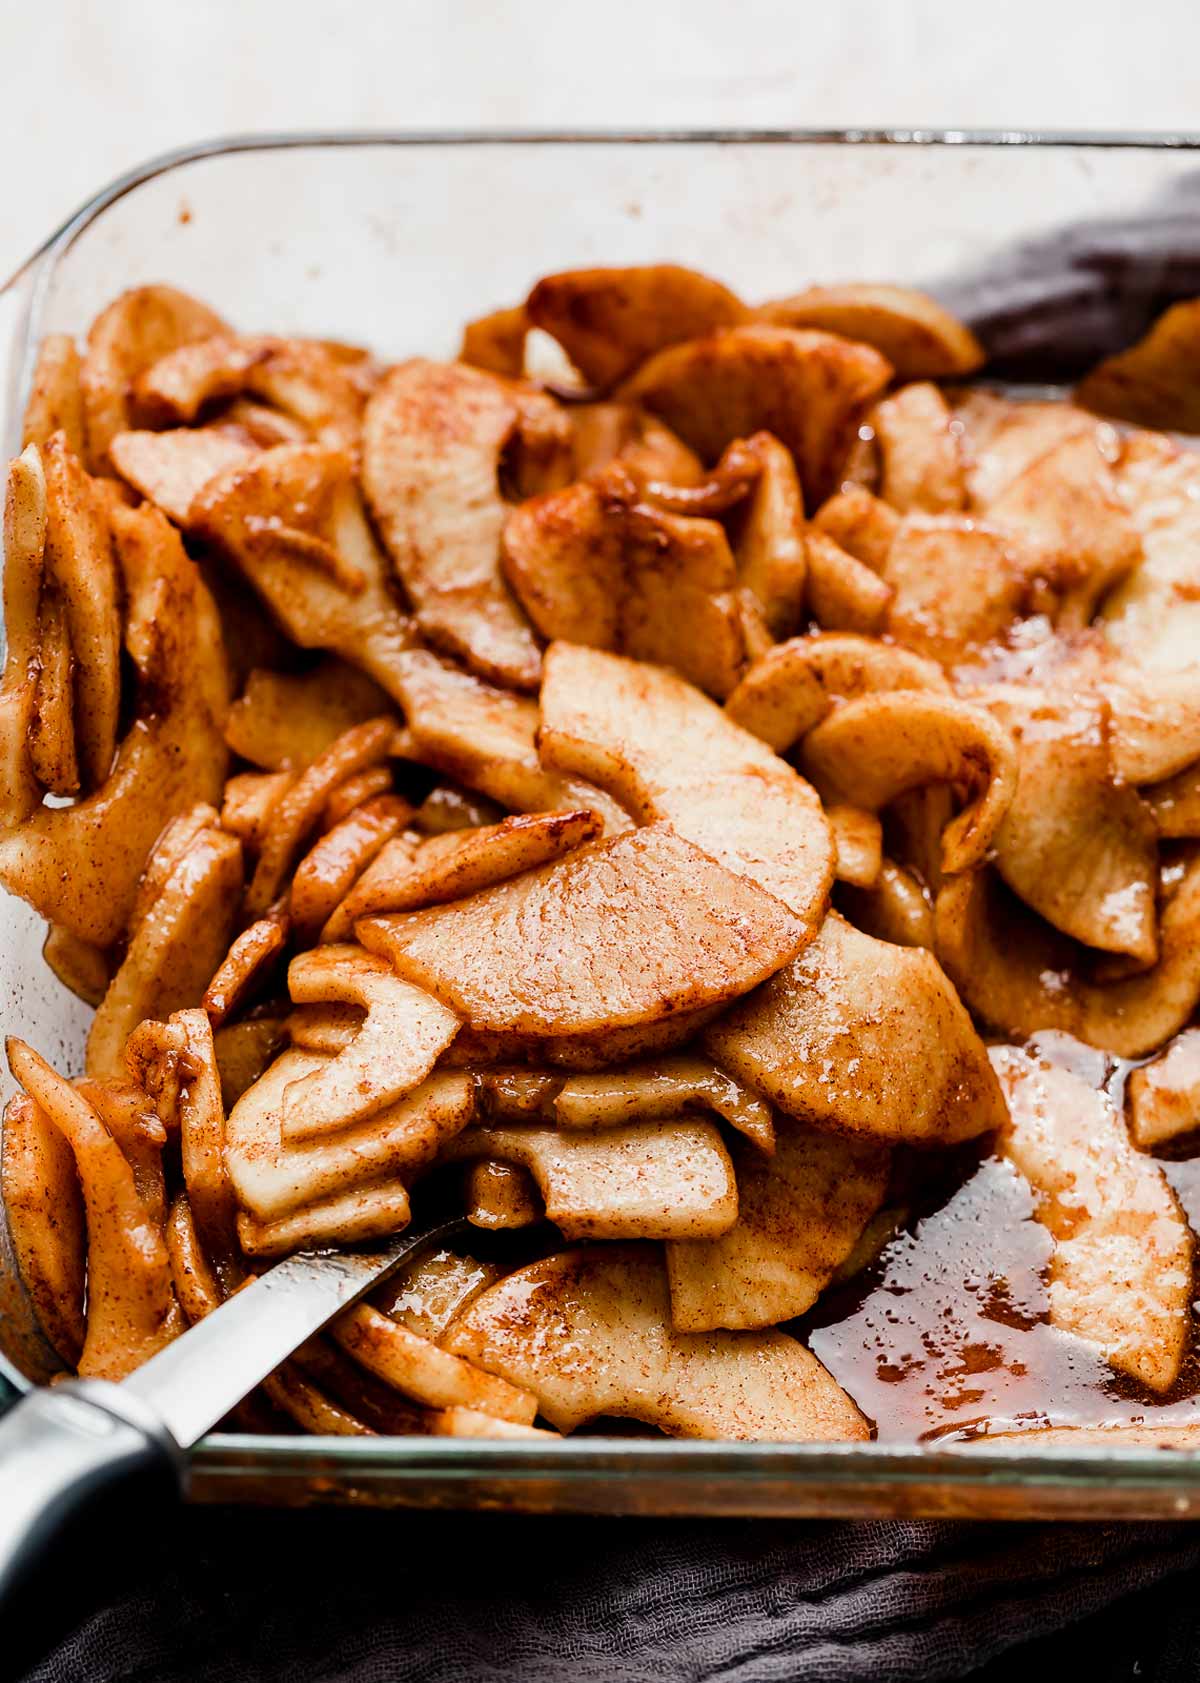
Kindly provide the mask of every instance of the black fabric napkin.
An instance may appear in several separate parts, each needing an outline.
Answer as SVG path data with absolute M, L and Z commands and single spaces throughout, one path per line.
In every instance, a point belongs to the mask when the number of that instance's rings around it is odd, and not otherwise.
M 326 1511 L 278 1513 L 190 1510 L 148 1531 L 133 1517 L 90 1553 L 88 1570 L 102 1567 L 94 1611 L 26 1676 L 25 1683 L 517 1683 L 775 1683 L 958 1678 L 1037 1634 L 1057 1631 L 1122 1597 L 1200 1564 L 1200 1530 L 1194 1527 L 937 1523 L 694 1522 Z

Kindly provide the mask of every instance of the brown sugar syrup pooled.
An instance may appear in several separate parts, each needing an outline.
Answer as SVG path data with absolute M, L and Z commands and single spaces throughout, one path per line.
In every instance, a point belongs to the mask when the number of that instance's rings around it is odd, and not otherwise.
M 1011 1164 L 967 1151 L 958 1185 L 930 1206 L 928 1188 L 923 1206 L 860 1276 L 826 1292 L 799 1330 L 806 1343 L 875 1424 L 881 1441 L 967 1439 L 1046 1426 L 1200 1423 L 1200 1355 L 1194 1330 L 1178 1381 L 1161 1396 L 1114 1372 L 1096 1347 L 1050 1324 L 1047 1274 L 1055 1241 L 1034 1216 L 1034 1194 Z M 1119 1109 L 1132 1063 L 1095 1051 L 1060 1035 L 1042 1035 L 1031 1042 L 1031 1050 L 1104 1089 Z M 1200 1229 L 1200 1156 L 1159 1159 L 1194 1232 Z

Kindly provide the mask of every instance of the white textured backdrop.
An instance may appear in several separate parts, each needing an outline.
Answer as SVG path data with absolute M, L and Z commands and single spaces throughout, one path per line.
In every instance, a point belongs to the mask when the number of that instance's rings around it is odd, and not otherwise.
M 94 188 L 154 152 L 224 132 L 303 127 L 794 125 L 901 125 L 1200 129 L 1200 0 L 773 0 L 279 0 L 0 0 L 0 116 L 8 158 L 0 223 L 0 271 L 8 272 Z

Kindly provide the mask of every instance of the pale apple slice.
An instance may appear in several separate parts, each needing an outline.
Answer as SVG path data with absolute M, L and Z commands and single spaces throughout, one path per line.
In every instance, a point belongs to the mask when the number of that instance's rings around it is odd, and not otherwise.
M 1112 1366 L 1159 1392 L 1169 1389 L 1179 1373 L 1190 1335 L 1193 1243 L 1186 1220 L 1160 1166 L 1134 1149 L 1109 1098 L 1070 1070 L 1054 1066 L 1013 1046 L 995 1047 L 992 1058 L 1008 1102 L 1009 1120 L 997 1139 L 1001 1151 L 1032 1184 L 1037 1216 L 1056 1241 L 1050 1264 L 1049 1295 L 1051 1322 L 1098 1346 Z
M 731 440 L 768 430 L 793 454 L 809 506 L 815 506 L 832 490 L 862 415 L 890 382 L 892 365 L 874 349 L 826 333 L 760 324 L 732 327 L 665 348 L 642 364 L 616 395 L 639 403 L 659 416 L 707 462 L 715 461 Z
M 554 428 L 564 457 L 570 457 L 569 424 L 551 399 L 462 364 L 440 364 L 417 358 L 391 369 L 368 404 L 363 433 L 363 487 L 393 565 L 414 607 L 422 632 L 434 643 L 463 659 L 484 678 L 519 689 L 536 689 L 540 660 L 536 638 L 500 575 L 500 543 L 507 510 L 500 484 L 501 456 L 536 431 L 543 441 Z
M 459 1017 L 427 993 L 397 978 L 387 964 L 354 946 L 328 945 L 297 955 L 288 971 L 289 992 L 296 1003 L 348 1003 L 365 1008 L 366 1015 L 351 1045 L 321 1069 L 300 1078 L 283 1090 L 282 1138 L 285 1145 L 319 1139 L 373 1116 L 422 1084 L 459 1030 Z
M 99 787 L 109 775 L 116 743 L 120 697 L 121 624 L 118 604 L 119 582 L 105 510 L 96 483 L 88 476 L 62 436 L 55 435 L 41 450 L 46 500 L 46 522 L 43 590 L 53 589 L 61 603 L 71 654 L 70 686 L 74 705 L 74 728 L 81 781 L 85 791 Z
M 1039 570 L 1050 560 L 1020 533 L 958 515 L 911 515 L 905 516 L 889 548 L 881 576 L 895 591 L 882 629 L 901 644 L 950 668 L 964 663 L 1004 637 L 1017 622 L 1040 604 L 1037 592 Z
M 1179 1033 L 1157 1058 L 1130 1073 L 1127 1090 L 1130 1136 L 1139 1149 L 1148 1151 L 1200 1127 L 1200 1029 L 1190 1028 Z
M 1166 677 L 1183 677 L 1193 700 L 1200 689 L 1197 649 L 1200 636 L 1200 461 L 1194 452 L 1154 435 L 1140 434 L 1126 442 L 1116 473 L 1117 489 L 1141 541 L 1142 559 L 1100 606 L 1108 643 L 1154 686 Z M 1150 691 L 1152 715 L 1162 709 L 1153 707 L 1154 689 Z
M 882 632 L 891 612 L 895 592 L 892 584 L 841 547 L 825 532 L 815 525 L 808 528 L 806 539 L 807 569 L 807 604 L 811 618 L 826 631 L 845 631 L 873 635 Z
M 0 880 L 52 922 L 101 947 L 111 946 L 127 925 L 142 867 L 165 822 L 198 803 L 220 800 L 227 756 L 220 729 L 228 699 L 228 679 L 216 610 L 198 572 L 167 519 L 147 504 L 136 510 L 113 505 L 110 512 L 127 599 L 126 639 L 139 673 L 137 716 L 102 787 L 72 807 L 42 807 L 0 839 Z
M 756 883 L 785 903 L 814 934 L 826 904 L 833 876 L 833 849 L 829 829 L 814 791 L 793 769 L 702 694 L 673 673 L 599 651 L 558 643 L 547 651 L 544 668 L 540 743 L 543 761 L 559 770 L 578 774 L 600 784 L 643 822 L 663 821 L 730 870 Z
M 608 835 L 629 828 L 630 820 L 618 803 L 584 780 L 561 776 L 540 764 L 537 746 L 539 711 L 535 701 L 489 685 L 427 651 L 414 651 L 406 657 L 398 693 L 416 758 L 514 811 L 529 813 L 589 809 L 600 813 Z
M 949 783 L 967 792 L 967 803 L 942 833 L 942 867 L 948 874 L 973 868 L 984 859 L 1016 791 L 1017 757 L 1011 734 L 984 709 L 925 689 L 868 695 L 843 704 L 805 736 L 802 757 L 804 766 L 826 799 L 839 800 L 877 811 L 905 792 L 933 783 Z
M 651 1122 L 569 1131 L 537 1126 L 492 1126 L 468 1129 L 449 1145 L 448 1156 L 466 1159 L 477 1156 L 514 1161 L 530 1171 L 544 1199 L 546 1215 L 568 1239 L 652 1239 L 711 1238 L 728 1231 L 738 1215 L 738 1192 L 729 1155 L 713 1122 L 678 1116 Z
M 40 452 L 32 444 L 8 466 L 5 492 L 3 605 L 6 640 L 3 680 L 0 684 L 0 823 L 6 828 L 28 819 L 41 802 L 42 789 L 31 762 L 30 737 L 37 701 L 40 636 L 39 613 L 46 529 L 46 487 Z
M 1079 403 L 1099 414 L 1161 430 L 1188 433 L 1200 431 L 1200 405 L 1196 383 L 1200 373 L 1200 300 L 1192 299 L 1172 304 L 1136 344 L 1102 361 L 1078 386 L 1075 394 Z
M 981 1021 L 1017 1040 L 1044 1029 L 1057 1029 L 1125 1058 L 1140 1058 L 1157 1049 L 1186 1024 L 1200 998 L 1200 862 L 1190 850 L 1160 878 L 1158 962 L 1151 968 L 1121 979 L 1093 980 L 1085 950 L 1027 911 L 991 871 L 974 872 L 948 881 L 938 893 L 935 910 L 937 954 L 965 1002 Z
M 958 432 L 967 478 L 970 507 L 985 513 L 1013 482 L 1043 456 L 1070 438 L 1085 437 L 1096 443 L 1110 464 L 1117 460 L 1122 446 L 1115 429 L 1084 409 L 1060 400 L 1022 401 L 1005 398 L 986 388 L 962 387 L 947 393 Z
M 18 1093 L 8 1102 L 3 1115 L 0 1184 L 16 1267 L 46 1338 L 68 1368 L 76 1367 L 84 1342 L 86 1235 L 83 1200 L 74 1155 L 68 1139 L 26 1093 Z
M 877 404 L 867 420 L 877 437 L 880 460 L 880 496 L 899 512 L 947 513 L 962 510 L 966 504 L 966 487 L 963 465 L 948 406 L 937 387 L 928 382 L 914 382 Z
M 353 363 L 326 342 L 304 339 L 220 334 L 176 348 L 142 370 L 133 384 L 134 415 L 157 428 L 192 423 L 205 405 L 246 394 L 262 399 L 300 426 L 312 441 L 335 449 L 357 449 L 366 390 Z M 362 353 L 355 353 L 361 367 L 366 360 Z
M 477 1410 L 459 1407 L 430 1411 L 428 1429 L 431 1435 L 464 1438 L 535 1440 L 552 1440 L 562 1437 L 559 1433 L 499 1418 Z
M 346 939 L 358 917 L 409 910 L 460 899 L 552 861 L 599 837 L 602 821 L 591 811 L 510 816 L 497 825 L 451 831 L 428 838 L 414 846 L 406 837 L 396 838 L 360 876 L 324 927 L 323 940 Z
M 22 424 L 22 449 L 31 444 L 42 447 L 57 433 L 61 432 L 69 449 L 83 462 L 88 459 L 81 379 L 81 361 L 75 341 L 69 334 L 53 333 L 44 336 L 40 344 Z
M 933 898 L 928 889 L 915 874 L 886 857 L 881 860 L 878 881 L 869 889 L 843 888 L 839 897 L 839 907 L 857 928 L 881 941 L 897 945 L 933 948 L 935 943 Z
M 213 476 L 194 500 L 189 515 L 189 529 L 227 557 L 259 594 L 292 641 L 304 648 L 328 650 L 357 665 L 394 696 L 404 653 L 414 643 L 413 627 L 392 593 L 385 559 L 366 518 L 350 453 L 317 445 L 285 446 L 268 449 Z
M 176 428 L 163 432 L 137 430 L 118 434 L 109 445 L 111 462 L 123 480 L 156 505 L 178 525 L 187 525 L 193 501 L 213 477 L 231 467 L 245 465 L 257 455 L 257 448 L 212 426 L 198 429 Z
M 610 387 L 654 353 L 670 345 L 743 320 L 747 313 L 744 305 L 727 287 L 699 272 L 673 264 L 575 270 L 545 276 L 533 289 L 524 305 L 530 322 L 554 336 L 587 381 L 600 388 Z
M 821 505 L 814 518 L 813 525 L 834 540 L 841 548 L 876 572 L 882 573 L 892 544 L 900 528 L 901 518 L 893 508 L 866 488 L 855 484 L 847 484 Z
M 615 1031 L 660 1025 L 736 998 L 788 961 L 805 938 L 805 925 L 748 879 L 736 877 L 662 823 L 586 847 L 553 863 L 449 905 L 360 921 L 357 934 L 367 947 L 387 957 L 400 976 L 430 991 L 477 1031 L 551 1039 L 610 1035 Z M 545 928 L 555 929 L 554 942 L 544 940 Z
M 134 381 L 152 363 L 175 348 L 227 332 L 225 324 L 212 310 L 176 288 L 152 284 L 126 291 L 105 308 L 91 325 L 80 375 L 90 467 L 99 472 L 109 471 L 108 450 L 113 438 L 133 425 L 132 397 Z
M 249 672 L 242 695 L 230 706 L 225 733 L 230 748 L 247 760 L 269 771 L 303 769 L 334 743 L 348 729 L 387 712 L 389 698 L 368 676 L 337 658 L 326 657 L 304 674 L 287 674 L 256 668 Z
M 1097 697 L 1040 689 L 1030 684 L 991 686 L 975 697 L 1010 731 L 1017 745 L 1018 779 L 1013 798 L 994 838 L 993 855 L 997 869 L 1014 892 L 1058 929 L 1093 949 L 1129 955 L 1144 965 L 1153 964 L 1157 954 L 1156 901 L 1158 860 L 1154 822 L 1136 792 L 1112 773 L 1108 706 Z
M 549 1108 L 561 1128 L 603 1128 L 678 1116 L 686 1106 L 709 1109 L 768 1154 L 774 1149 L 774 1125 L 770 1107 L 740 1082 L 699 1056 L 689 1053 L 616 1070 L 572 1075 L 548 1093 L 543 1085 L 547 1078 L 529 1074 L 523 1084 L 527 1094 L 524 1113 L 545 1114 Z M 502 1114 L 523 1114 L 519 1097 L 514 1100 L 511 1090 L 517 1071 L 508 1077 L 508 1108 Z
M 238 773 L 226 781 L 221 804 L 220 819 L 222 828 L 242 841 L 248 854 L 256 856 L 260 852 L 267 835 L 272 815 L 283 795 L 296 781 L 296 774 L 289 771 L 258 773 Z
M 475 1227 L 488 1231 L 503 1231 L 534 1225 L 545 1218 L 545 1210 L 535 1179 L 526 1169 L 515 1163 L 498 1159 L 485 1158 L 469 1162 L 466 1166 L 464 1205 L 468 1221 Z
M 985 360 L 984 350 L 970 329 L 928 294 L 909 288 L 882 284 L 850 283 L 809 287 L 798 294 L 757 307 L 755 318 L 794 327 L 816 328 L 876 347 L 893 366 L 898 380 L 960 376 L 977 370 Z
M 397 835 L 412 817 L 413 807 L 398 795 L 378 794 L 353 808 L 313 844 L 294 870 L 288 900 L 291 918 L 302 940 L 313 940 L 321 933 L 336 910 L 391 838 Z
M 541 1414 L 565 1433 L 600 1415 L 638 1419 L 670 1435 L 711 1439 L 866 1440 L 870 1427 L 852 1401 L 804 1346 L 778 1331 L 685 1333 L 672 1329 L 667 1275 L 659 1247 L 605 1245 L 561 1253 L 517 1271 L 479 1296 L 458 1316 L 444 1340 L 445 1348 L 535 1394 Z
M 662 512 L 640 496 L 633 480 L 615 467 L 599 478 L 525 501 L 507 516 L 501 550 L 504 576 L 540 635 L 616 651 L 673 668 L 706 691 L 721 697 L 734 687 L 745 663 L 745 642 L 736 594 L 737 570 L 726 534 L 718 521 Z
M 185 1323 L 174 1293 L 163 1229 L 149 1214 L 139 1194 L 131 1165 L 93 1106 L 24 1042 L 11 1037 L 7 1043 L 8 1062 L 16 1080 L 69 1144 L 76 1161 L 86 1212 L 88 1258 L 86 1332 L 77 1370 L 86 1377 L 121 1379 L 177 1336 Z
M 385 714 L 350 728 L 302 772 L 271 808 L 253 877 L 246 893 L 245 912 L 254 919 L 263 916 L 279 894 L 307 836 L 312 832 L 332 791 L 348 777 L 385 758 L 393 750 L 396 731 L 394 720 Z
M 835 874 L 839 881 L 861 888 L 870 889 L 877 883 L 882 867 L 882 827 L 877 815 L 850 804 L 832 804 L 825 810 L 834 840 L 836 857 Z
M 856 930 L 835 913 L 828 914 L 818 938 L 794 962 L 704 1032 L 704 1046 L 714 1060 L 790 1115 L 820 1126 L 894 1142 L 948 1144 L 989 1131 L 1003 1122 L 1004 1106 L 983 1045 L 967 1013 L 933 955 L 924 949 L 888 945 Z
M 123 1051 L 127 1037 L 146 1017 L 162 1017 L 199 1003 L 215 971 L 227 952 L 238 911 L 243 879 L 242 847 L 237 839 L 214 827 L 205 827 L 189 842 L 153 903 L 131 930 L 125 955 L 98 1009 L 88 1034 L 86 1068 L 93 1079 L 117 1079 L 124 1074 Z
M 839 702 L 870 693 L 925 688 L 949 693 L 949 685 L 939 665 L 892 643 L 851 633 L 823 632 L 790 639 L 773 647 L 754 664 L 725 704 L 727 714 L 782 755 L 791 748 Z
M 467 1125 L 473 1113 L 474 1101 L 469 1075 L 456 1071 L 438 1073 L 393 1105 L 331 1137 L 292 1144 L 281 1137 L 284 1096 L 288 1087 L 331 1066 L 329 1056 L 293 1049 L 280 1056 L 234 1108 L 226 1124 L 226 1160 L 242 1210 L 260 1222 L 277 1221 L 322 1201 L 358 1193 L 426 1166 L 453 1135 Z M 395 1223 L 402 1228 L 407 1215 Z
M 408 1186 L 405 1180 L 382 1178 L 342 1192 L 335 1192 L 303 1204 L 289 1214 L 263 1221 L 244 1209 L 240 1211 L 237 1224 L 240 1247 L 248 1257 L 276 1257 L 307 1248 L 368 1242 L 400 1231 L 407 1226 L 411 1215 Z
M 1059 599 L 1053 615 L 1056 624 L 1067 628 L 1088 625 L 1101 599 L 1142 563 L 1142 541 L 1128 509 L 1118 493 L 1116 478 L 1098 439 L 1080 432 L 1062 441 L 1018 475 L 991 504 L 987 518 L 999 527 L 1023 534 L 1045 551 Z
M 356 1361 L 402 1393 L 432 1408 L 468 1407 L 528 1425 L 538 1410 L 534 1394 L 473 1366 L 471 1362 L 436 1345 L 367 1304 L 360 1304 L 338 1318 L 331 1328 L 334 1338 Z
M 734 551 L 740 582 L 754 595 L 772 637 L 787 637 L 799 628 L 803 611 L 807 569 L 803 494 L 791 452 L 768 432 L 761 432 L 747 441 L 745 448 L 759 468 L 757 480 L 735 528 Z
M 805 1313 L 854 1249 L 866 1224 L 881 1206 L 888 1186 L 890 1151 L 874 1142 L 821 1133 L 789 1119 L 780 1122 L 774 1155 L 769 1159 L 737 1143 L 732 1148 L 739 1196 L 736 1224 L 720 1238 L 676 1240 L 666 1248 L 673 1325 L 682 1331 L 770 1327 Z

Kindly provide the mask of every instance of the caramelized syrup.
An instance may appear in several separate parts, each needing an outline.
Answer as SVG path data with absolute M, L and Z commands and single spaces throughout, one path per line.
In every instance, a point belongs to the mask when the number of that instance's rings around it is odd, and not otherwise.
M 877 1427 L 880 1439 L 888 1441 L 974 1436 L 1046 1426 L 1200 1422 L 1200 1355 L 1195 1334 L 1178 1383 L 1163 1397 L 1112 1371 L 1096 1348 L 1048 1324 L 1047 1270 L 1054 1242 L 1034 1217 L 1031 1189 L 1008 1163 L 989 1156 L 971 1166 L 956 1191 L 891 1241 L 871 1268 L 846 1286 L 824 1295 L 801 1335 Z M 1032 1049 L 1106 1090 L 1120 1107 L 1130 1066 L 1057 1034 L 1036 1038 Z M 1194 1231 L 1200 1232 L 1200 1157 L 1161 1162 Z

